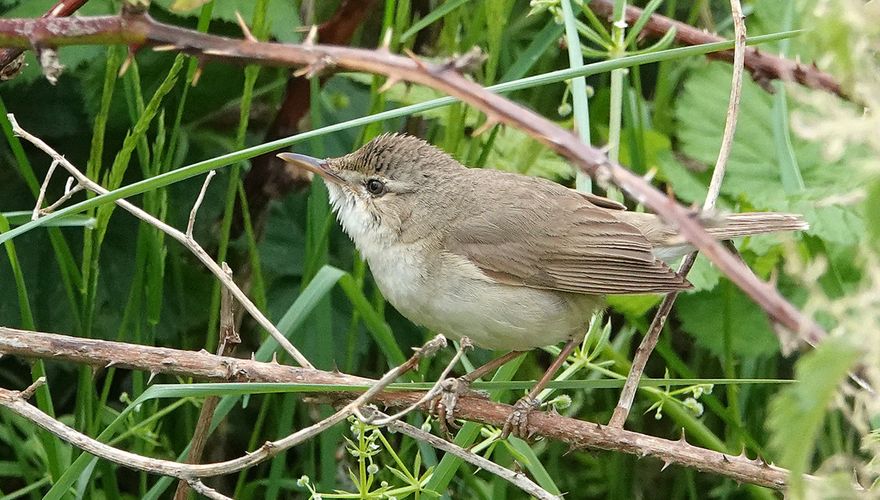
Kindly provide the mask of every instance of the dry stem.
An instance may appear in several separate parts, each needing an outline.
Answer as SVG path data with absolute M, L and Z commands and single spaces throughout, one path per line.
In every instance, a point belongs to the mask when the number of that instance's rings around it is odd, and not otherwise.
M 167 234 L 182 244 L 194 254 L 219 280 L 235 297 L 261 326 L 267 330 L 272 336 L 301 366 L 312 367 L 311 363 L 296 349 L 234 282 L 191 236 L 191 227 L 194 220 L 195 212 L 206 188 L 211 176 L 209 175 L 204 184 L 189 221 L 188 234 L 184 233 L 151 215 L 142 209 L 123 199 L 116 200 L 115 203 L 136 217 L 146 222 Z M 104 194 L 109 191 L 86 176 L 64 157 L 40 139 L 21 128 L 13 115 L 6 115 L 13 127 L 13 132 L 29 142 L 47 154 L 55 161 L 63 167 L 85 188 L 99 194 Z
M 734 57 L 729 102 L 721 145 L 703 207 L 703 212 L 711 212 L 715 207 L 726 170 L 726 165 L 732 148 L 736 127 L 741 96 L 747 34 L 740 0 L 730 0 L 735 36 Z M 609 422 L 612 427 L 623 427 L 631 409 L 639 381 L 652 352 L 656 345 L 666 320 L 679 293 L 673 292 L 666 295 L 660 305 L 645 336 L 638 348 L 617 405 Z M 697 251 L 686 255 L 677 272 L 684 277 L 688 274 L 696 259 Z
M 820 70 L 814 65 L 804 64 L 761 51 L 756 48 L 747 48 L 744 53 L 744 66 L 751 74 L 754 80 L 767 91 L 772 93 L 773 89 L 769 82 L 773 80 L 793 81 L 808 87 L 833 93 L 845 99 L 853 99 L 842 88 L 840 83 L 832 76 Z M 653 38 L 660 38 L 672 29 L 676 29 L 675 40 L 688 46 L 723 41 L 723 38 L 682 22 L 656 13 L 652 14 L 640 33 Z M 588 6 L 598 15 L 608 17 L 612 15 L 615 0 L 592 0 Z M 644 11 L 636 6 L 628 6 L 625 11 L 627 24 L 633 25 Z M 731 62 L 735 61 L 735 51 L 729 50 L 708 54 L 707 57 Z

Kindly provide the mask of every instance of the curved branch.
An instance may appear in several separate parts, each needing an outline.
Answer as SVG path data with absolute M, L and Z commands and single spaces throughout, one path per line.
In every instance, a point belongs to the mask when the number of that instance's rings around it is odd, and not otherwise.
M 455 64 L 437 65 L 411 58 L 393 55 L 386 50 L 371 50 L 306 44 L 296 45 L 256 42 L 219 37 L 160 23 L 143 13 L 124 13 L 120 16 L 42 20 L 38 19 L 16 19 L 0 20 L 0 45 L 50 47 L 57 45 L 122 43 L 135 47 L 151 45 L 157 49 L 183 52 L 205 59 L 279 66 L 302 66 L 307 73 L 315 74 L 328 68 L 338 67 L 379 74 L 428 86 L 442 91 L 485 112 L 490 120 L 515 126 L 542 142 L 603 184 L 611 181 L 673 226 L 762 308 L 776 322 L 799 335 L 810 344 L 817 344 L 827 334 L 816 322 L 804 316 L 772 286 L 758 279 L 747 266 L 706 232 L 692 212 L 652 186 L 647 180 L 616 163 L 610 161 L 602 151 L 581 142 L 578 137 L 531 110 L 492 93 L 457 73 Z

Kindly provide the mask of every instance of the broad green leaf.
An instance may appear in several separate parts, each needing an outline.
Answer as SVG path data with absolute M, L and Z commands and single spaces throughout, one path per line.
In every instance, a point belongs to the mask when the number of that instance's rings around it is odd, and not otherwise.
M 767 426 L 771 433 L 769 446 L 775 451 L 779 464 L 791 470 L 790 485 L 795 498 L 803 494 L 804 482 L 803 474 L 808 472 L 817 438 L 822 428 L 826 414 L 840 385 L 846 378 L 862 350 L 840 338 L 829 338 L 814 351 L 807 354 L 797 362 L 795 368 L 796 378 L 800 383 L 782 389 L 776 397 L 771 400 Z
M 725 330 L 729 330 L 733 353 L 736 357 L 752 357 L 772 355 L 778 351 L 779 347 L 777 339 L 764 312 L 738 289 L 726 281 L 724 286 L 718 287 L 712 292 L 702 292 L 682 295 L 678 300 L 676 311 L 684 330 L 692 336 L 698 344 L 720 357 L 723 356 L 723 342 Z
M 750 79 L 744 82 L 738 126 L 722 189 L 724 195 L 735 201 L 743 200 L 756 209 L 802 213 L 811 225 L 809 233 L 826 240 L 848 244 L 857 242 L 864 230 L 861 219 L 854 208 L 826 201 L 831 194 L 848 192 L 859 187 L 860 175 L 842 175 L 848 167 L 845 157 L 835 164 L 829 165 L 822 155 L 822 145 L 793 137 L 791 147 L 780 150 L 774 140 L 773 98 Z M 729 65 L 709 63 L 692 73 L 685 83 L 684 91 L 677 101 L 676 117 L 680 124 L 678 138 L 684 155 L 707 166 L 714 165 L 718 151 L 725 121 L 731 72 Z M 787 197 L 779 165 L 792 160 L 777 155 L 792 153 L 803 177 L 806 188 L 801 195 Z M 667 169 L 674 171 L 675 167 L 664 161 L 662 171 L 668 175 Z M 671 174 L 680 176 L 680 171 Z

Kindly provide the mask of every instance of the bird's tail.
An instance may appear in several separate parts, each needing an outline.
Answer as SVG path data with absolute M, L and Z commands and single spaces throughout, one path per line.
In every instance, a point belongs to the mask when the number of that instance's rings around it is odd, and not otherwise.
M 718 240 L 724 240 L 758 234 L 804 230 L 809 229 L 809 225 L 801 215 L 794 214 L 762 212 L 713 215 L 702 218 L 702 222 L 707 231 Z M 654 254 L 659 258 L 669 261 L 692 251 L 693 247 L 672 227 L 658 222 L 657 217 L 652 214 L 633 212 L 614 212 L 619 218 L 638 227 L 654 246 Z
M 810 226 L 801 215 L 795 214 L 764 212 L 728 214 L 722 217 L 716 222 L 710 221 L 705 228 L 711 235 L 720 240 L 724 240 L 739 237 L 767 233 L 807 230 Z

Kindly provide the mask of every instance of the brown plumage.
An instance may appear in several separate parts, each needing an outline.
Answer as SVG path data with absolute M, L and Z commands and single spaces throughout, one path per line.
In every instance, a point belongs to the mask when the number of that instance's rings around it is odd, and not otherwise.
M 601 304 L 603 295 L 671 292 L 690 288 L 690 284 L 663 261 L 690 250 L 685 240 L 653 214 L 629 212 L 618 202 L 579 192 L 547 180 L 488 169 L 468 169 L 444 152 L 415 137 L 393 134 L 381 136 L 347 156 L 323 160 L 287 154 L 286 159 L 326 177 L 336 215 L 370 266 L 373 276 L 386 298 L 408 319 L 455 338 L 467 336 L 482 347 L 522 350 L 582 336 L 591 315 Z M 707 230 L 719 239 L 807 227 L 799 215 L 755 213 L 704 218 Z

